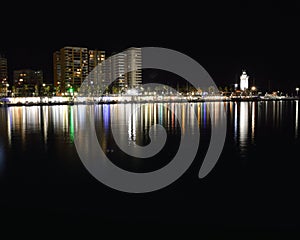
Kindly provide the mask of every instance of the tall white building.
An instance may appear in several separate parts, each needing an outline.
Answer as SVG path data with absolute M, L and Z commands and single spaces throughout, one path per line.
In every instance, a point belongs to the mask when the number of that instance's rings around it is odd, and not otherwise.
M 133 47 L 128 49 L 127 48 L 126 55 L 126 62 L 125 60 L 126 65 L 126 69 L 127 73 L 125 75 L 125 81 L 129 88 L 135 88 L 139 86 L 142 82 L 142 57 L 141 48 L 137 48 Z M 132 69 L 138 69 L 133 71 L 132 70 Z
M 124 51 L 113 55 L 108 58 L 103 66 L 105 73 L 105 79 L 102 81 L 103 85 L 107 86 L 113 83 L 116 87 L 120 89 L 124 88 L 129 89 L 137 88 L 142 82 L 142 59 L 141 48 L 132 47 L 127 49 Z
M 242 72 L 242 75 L 240 77 L 240 89 L 243 91 L 249 88 L 249 84 L 248 81 L 249 77 L 244 69 Z
M 110 75 L 109 84 L 115 81 L 116 85 L 116 86 L 123 87 L 125 86 L 125 61 L 126 57 L 125 53 L 122 52 L 111 56 L 109 60 L 109 65 L 108 70 Z

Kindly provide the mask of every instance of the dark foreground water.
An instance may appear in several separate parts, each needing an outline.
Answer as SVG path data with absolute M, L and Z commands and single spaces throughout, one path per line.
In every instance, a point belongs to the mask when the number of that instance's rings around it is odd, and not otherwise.
M 108 225 L 115 226 L 132 223 L 152 224 L 167 224 L 190 225 L 200 229 L 249 229 L 292 230 L 300 227 L 300 204 L 299 197 L 300 171 L 299 101 L 270 101 L 264 102 L 169 104 L 170 108 L 181 108 L 183 129 L 179 128 L 179 123 L 164 104 L 143 104 L 139 113 L 126 126 L 120 125 L 123 130 L 122 140 L 132 144 L 146 145 L 150 142 L 147 131 L 151 125 L 157 123 L 164 126 L 168 134 L 168 139 L 164 148 L 156 157 L 141 159 L 131 157 L 119 150 L 110 132 L 110 118 L 119 119 L 132 108 L 132 104 L 99 105 L 95 107 L 97 133 L 101 146 L 114 163 L 124 169 L 135 172 L 145 172 L 159 169 L 171 161 L 179 145 L 180 137 L 186 126 L 191 124 L 190 108 L 194 109 L 198 118 L 197 123 L 200 128 L 201 137 L 199 150 L 195 161 L 184 175 L 170 186 L 155 192 L 143 194 L 132 194 L 116 191 L 100 183 L 86 170 L 78 156 L 74 145 L 77 129 L 73 106 L 12 107 L 0 109 L 0 202 L 1 222 L 14 226 L 27 224 L 33 226 L 37 224 L 83 224 L 100 228 Z M 209 104 L 216 112 L 222 103 L 227 107 L 227 135 L 224 149 L 217 164 L 210 174 L 203 179 L 198 179 L 198 173 L 210 140 L 211 126 L 208 110 Z

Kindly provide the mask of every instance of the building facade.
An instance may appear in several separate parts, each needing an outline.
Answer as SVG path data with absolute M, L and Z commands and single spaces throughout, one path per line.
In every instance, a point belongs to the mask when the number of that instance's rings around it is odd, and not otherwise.
M 89 50 L 88 53 L 88 71 L 89 73 L 93 71 L 95 68 L 96 67 L 105 60 L 105 51 L 97 50 Z
M 53 54 L 54 84 L 56 88 L 58 93 L 63 95 L 68 94 L 68 95 L 75 91 L 79 91 L 78 90 L 81 84 L 88 75 L 88 49 L 80 47 L 65 47 L 57 51 Z
M 53 55 L 54 82 L 57 94 L 62 95 L 71 95 L 75 92 L 78 92 L 81 85 L 91 71 L 100 63 L 105 60 L 105 51 L 95 50 L 88 50 L 87 48 L 79 47 L 65 47 L 57 51 Z M 89 78 L 90 82 L 97 81 L 96 79 L 99 75 L 99 73 L 94 71 Z
M 125 92 L 130 89 L 137 89 L 142 82 L 142 61 L 141 48 L 133 48 L 133 47 L 121 52 L 113 55 L 108 58 L 105 62 L 105 80 L 102 81 L 107 85 L 112 85 L 110 92 L 114 93 L 118 93 Z
M 61 70 L 61 56 L 60 51 L 57 51 L 53 53 L 53 63 L 54 85 L 56 89 L 57 92 L 60 92 L 61 89 L 60 89 L 62 81 Z
M 142 85 L 142 57 L 141 48 L 137 48 L 133 47 L 126 50 L 126 57 L 125 64 L 126 62 L 125 68 L 126 66 L 125 82 L 127 85 L 129 89 L 139 88 L 138 87 L 141 83 Z M 137 70 L 132 70 L 135 69 Z
M 43 72 L 40 70 L 24 69 L 20 69 L 22 70 L 14 70 L 13 73 L 13 83 L 14 81 L 13 88 L 13 95 L 16 96 L 27 97 L 36 96 L 40 96 L 43 83 Z
M 108 60 L 106 70 L 108 73 L 107 75 L 108 77 L 105 82 L 108 84 L 114 83 L 113 84 L 113 85 L 115 88 L 120 90 L 120 89 L 124 88 L 126 84 L 125 81 L 125 68 L 126 64 L 125 62 L 126 58 L 126 54 L 124 52 L 120 52 L 122 53 L 115 54 L 111 56 Z
M 104 72 L 104 68 L 99 66 L 99 64 L 103 62 L 105 59 L 105 51 L 97 50 L 89 50 L 88 57 L 88 80 L 87 80 L 89 85 L 91 86 L 91 89 L 93 89 L 95 85 L 96 84 L 97 84 L 104 78 L 103 76 Z
M 249 84 L 248 81 L 249 77 L 244 69 L 242 72 L 242 75 L 240 77 L 240 89 L 243 91 L 247 90 L 249 88 Z
M 8 74 L 7 59 L 3 56 L 0 55 L 0 97 L 3 97 L 8 95 L 8 90 L 9 86 L 8 79 Z
M 105 51 L 97 50 L 90 50 L 86 48 L 76 47 L 65 47 L 53 54 L 54 76 L 54 84 L 57 94 L 66 95 L 70 95 L 69 89 L 72 88 L 74 92 L 78 92 L 81 85 L 88 75 L 88 81 L 86 81 L 83 90 L 93 89 L 100 94 L 105 92 L 118 93 L 126 89 L 138 88 L 138 87 L 142 82 L 142 61 L 141 48 L 130 48 L 118 54 L 114 54 L 106 60 Z M 96 88 L 91 88 L 90 84 L 96 86 Z M 132 71 L 132 70 L 137 68 L 137 70 Z

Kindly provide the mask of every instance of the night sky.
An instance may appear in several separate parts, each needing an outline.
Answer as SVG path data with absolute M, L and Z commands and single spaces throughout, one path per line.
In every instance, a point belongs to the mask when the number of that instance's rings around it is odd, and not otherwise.
M 74 11 L 79 11 L 77 6 L 60 7 L 45 4 L 42 8 L 28 9 L 28 6 L 20 6 L 16 9 L 4 11 L 1 19 L 17 17 L 17 21 L 4 24 L 0 41 L 0 50 L 8 59 L 9 63 L 10 81 L 13 69 L 27 68 L 40 69 L 44 71 L 45 82 L 52 82 L 53 77 L 52 68 L 52 52 L 66 46 L 79 46 L 97 49 L 106 50 L 108 55 L 132 46 L 143 47 L 149 46 L 170 48 L 186 54 L 198 61 L 210 74 L 218 85 L 223 86 L 233 84 L 243 68 L 247 70 L 251 80 L 255 79 L 255 84 L 262 90 L 266 90 L 269 82 L 272 89 L 293 92 L 296 86 L 300 86 L 300 78 L 297 72 L 299 68 L 300 39 L 299 34 L 299 4 L 283 5 L 272 1 L 256 4 L 247 1 L 243 3 L 228 4 L 227 2 L 220 5 L 214 2 L 208 4 L 192 5 L 181 5 L 173 3 L 167 6 L 144 2 L 138 9 L 131 9 L 132 5 L 116 6 L 103 5 L 103 8 L 96 8 L 87 4 L 86 8 L 82 7 L 80 14 L 74 16 Z
M 123 2 L 124 6 L 116 1 L 94 1 L 93 3 L 72 1 L 63 6 L 52 1 L 41 1 L 31 7 L 28 1 L 16 2 L 10 7 L 2 0 L 0 10 L 0 53 L 8 57 L 10 82 L 12 84 L 12 73 L 14 69 L 30 68 L 43 70 L 45 82 L 53 82 L 53 72 L 52 56 L 53 52 L 65 46 L 77 46 L 108 51 L 107 55 L 121 51 L 131 46 L 142 47 L 163 47 L 173 49 L 188 55 L 200 63 L 208 72 L 219 86 L 232 85 L 245 68 L 250 76 L 250 85 L 255 77 L 255 85 L 263 92 L 267 90 L 269 81 L 272 89 L 295 94 L 295 88 L 300 85 L 300 18 L 300 8 L 299 3 L 288 4 L 286 0 L 282 5 L 269 0 L 254 4 L 252 0 L 229 4 L 226 0 L 221 4 L 211 0 L 205 4 L 201 1 L 196 1 L 192 4 L 185 1 L 173 1 L 167 5 L 153 1 Z M 209 178 L 211 185 L 202 184 L 204 193 L 214 193 L 198 203 L 198 199 L 202 200 L 202 189 L 199 190 L 199 198 L 194 198 L 194 192 L 187 189 L 183 189 L 186 185 L 178 180 L 179 191 L 170 185 L 169 191 L 158 191 L 156 195 L 120 195 L 115 190 L 103 195 L 103 202 L 95 202 L 102 199 L 102 192 L 90 192 L 94 189 L 98 190 L 98 183 L 92 184 L 86 190 L 76 185 L 82 181 L 84 187 L 91 182 L 75 168 L 77 163 L 73 161 L 57 162 L 69 155 L 68 150 L 57 159 L 50 159 L 60 153 L 52 152 L 51 144 L 61 144 L 50 125 L 50 136 L 46 146 L 40 146 L 45 151 L 34 160 L 35 166 L 31 171 L 37 172 L 31 176 L 26 169 L 33 167 L 18 154 L 24 153 L 9 149 L 8 156 L 18 156 L 12 161 L 3 161 L 9 170 L 7 174 L 8 184 L 4 189 L 5 197 L 1 209 L 5 209 L 4 220 L 11 227 L 1 226 L 1 230 L 9 229 L 9 234 L 13 234 L 12 227 L 23 230 L 20 226 L 30 226 L 26 231 L 13 231 L 23 233 L 30 229 L 41 229 L 39 225 L 46 225 L 50 227 L 45 233 L 52 232 L 56 223 L 61 221 L 68 224 L 62 224 L 62 229 L 66 229 L 66 225 L 71 225 L 68 235 L 86 224 L 88 228 L 85 234 L 94 228 L 100 235 L 107 226 L 98 224 L 99 216 L 114 213 L 108 221 L 115 220 L 121 225 L 127 227 L 131 237 L 138 234 L 139 225 L 126 226 L 126 220 L 139 221 L 130 213 L 148 213 L 158 204 L 162 215 L 170 213 L 169 219 L 174 216 L 174 221 L 178 220 L 177 210 L 184 216 L 193 215 L 192 209 L 196 204 L 204 213 L 199 210 L 195 219 L 208 224 L 213 221 L 230 225 L 231 221 L 238 222 L 242 225 L 252 221 L 253 225 L 264 222 L 264 218 L 259 219 L 261 215 L 273 221 L 265 223 L 266 228 L 277 219 L 284 217 L 279 223 L 290 223 L 296 228 L 299 224 L 296 191 L 297 168 L 290 169 L 297 165 L 294 158 L 296 151 L 286 153 L 286 145 L 296 150 L 296 139 L 281 144 L 281 139 L 291 133 L 292 125 L 285 129 L 279 128 L 270 135 L 262 135 L 272 131 L 271 126 L 261 133 L 256 134 L 255 138 L 259 139 L 260 148 L 252 144 L 254 154 L 248 157 L 258 156 L 258 160 L 251 163 L 247 158 L 241 160 L 236 167 L 235 154 L 236 145 L 232 144 L 227 151 L 234 161 L 230 161 L 229 165 L 221 161 L 218 173 L 222 173 L 222 166 L 233 166 L 233 171 L 241 166 L 250 167 L 246 175 L 241 177 L 245 170 L 228 177 L 226 172 L 219 178 Z M 168 236 L 183 227 L 179 224 L 165 229 Z M 9 172 L 22 160 L 21 167 L 26 166 L 15 173 Z M 147 225 L 142 236 L 152 233 L 154 228 Z M 113 230 L 108 233 L 125 233 L 112 224 Z M 195 225 L 197 236 L 203 236 L 202 228 Z M 19 179 L 24 180 L 24 186 L 29 186 L 29 192 L 18 183 Z M 30 150 L 36 151 L 34 145 L 26 139 Z M 234 190 L 235 199 L 231 198 L 227 189 Z M 186 176 L 187 180 L 196 181 L 197 173 L 194 177 Z M 287 161 L 273 162 L 273 156 Z M 69 163 L 75 166 L 74 170 L 70 169 L 65 173 Z M 208 215 L 212 206 L 216 215 Z M 280 121 L 274 121 L 274 125 L 283 126 Z M 246 181 L 237 182 L 234 175 Z M 274 146 L 268 147 L 270 138 L 272 143 L 277 142 Z M 24 215 L 22 210 L 24 206 L 29 207 Z M 240 201 L 253 193 L 246 202 Z M 30 208 L 35 209 L 36 213 L 31 215 Z M 68 179 L 61 184 L 60 178 Z M 119 214 L 118 209 L 127 209 Z M 214 186 L 213 190 L 208 190 L 209 186 Z M 180 196 L 173 201 L 172 196 Z M 124 212 L 129 214 L 123 219 Z M 235 219 L 235 215 L 244 217 Z M 183 231 L 185 237 L 189 231 Z M 50 166 L 49 171 L 43 166 Z M 94 216 L 90 221 L 88 215 Z M 104 214 L 99 211 L 105 208 Z M 155 208 L 153 216 L 158 212 Z M 222 185 L 217 183 L 220 178 Z M 17 142 L 21 136 L 16 136 Z M 82 214 L 82 219 L 76 218 Z M 157 221 L 155 216 L 151 221 Z M 93 225 L 87 225 L 94 220 Z M 95 213 L 93 207 L 97 205 Z M 247 220 L 248 215 L 253 217 Z M 36 179 L 41 180 L 35 184 Z M 36 220 L 29 221 L 31 217 Z M 64 218 L 65 213 L 69 218 Z M 59 213 L 63 213 L 61 219 Z M 232 210 L 234 214 L 230 216 Z

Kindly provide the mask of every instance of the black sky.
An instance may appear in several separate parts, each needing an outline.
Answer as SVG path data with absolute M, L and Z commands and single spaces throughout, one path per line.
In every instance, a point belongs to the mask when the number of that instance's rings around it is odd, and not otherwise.
M 4 26 L 0 41 L 0 52 L 7 56 L 9 63 L 9 71 L 20 68 L 42 69 L 45 74 L 45 80 L 51 82 L 53 77 L 52 70 L 52 53 L 64 46 L 81 46 L 106 50 L 108 54 L 121 51 L 130 46 L 146 47 L 151 46 L 171 48 L 186 54 L 198 61 L 211 75 L 218 85 L 227 85 L 233 83 L 242 69 L 246 69 L 257 85 L 266 88 L 269 79 L 273 88 L 284 89 L 292 91 L 296 85 L 300 85 L 300 78 L 297 73 L 299 66 L 300 41 L 299 34 L 299 4 L 281 4 L 271 1 L 255 4 L 251 1 L 242 3 L 218 3 L 209 1 L 209 4 L 194 4 L 175 3 L 165 6 L 152 2 L 145 2 L 141 5 L 132 5 L 127 2 L 124 6 L 111 4 L 107 4 L 97 8 L 92 5 L 59 7 L 47 3 L 41 8 L 28 10 L 28 6 L 20 6 L 12 11 L 8 7 L 3 15 L 1 20 L 18 16 L 14 21 L 7 20 Z M 83 9 L 80 14 L 74 15 L 79 7 Z

